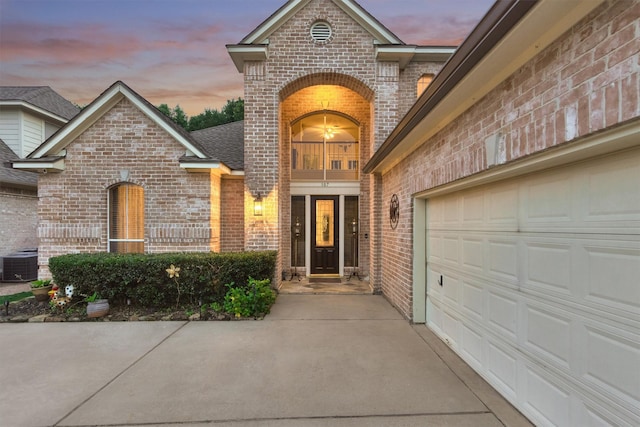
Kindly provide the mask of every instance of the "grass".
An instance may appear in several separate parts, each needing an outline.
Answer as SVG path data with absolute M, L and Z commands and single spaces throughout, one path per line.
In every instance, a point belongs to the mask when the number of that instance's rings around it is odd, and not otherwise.
M 7 301 L 11 302 L 16 301 L 17 301 L 33 296 L 32 292 L 28 291 L 24 292 L 22 292 L 10 295 L 8 295 L 0 296 L 0 305 L 2 305 Z

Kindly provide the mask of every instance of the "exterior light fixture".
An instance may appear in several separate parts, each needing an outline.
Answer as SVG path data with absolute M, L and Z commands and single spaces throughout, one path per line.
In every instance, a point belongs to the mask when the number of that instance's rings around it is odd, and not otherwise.
M 261 195 L 258 191 L 258 193 L 254 200 L 254 216 L 262 216 L 263 214 L 263 200 Z

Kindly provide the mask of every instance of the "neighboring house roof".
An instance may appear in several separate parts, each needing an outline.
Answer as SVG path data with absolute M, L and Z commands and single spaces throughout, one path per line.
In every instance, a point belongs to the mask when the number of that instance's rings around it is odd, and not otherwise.
M 13 105 L 28 104 L 60 117 L 67 121 L 74 117 L 81 109 L 60 95 L 48 86 L 0 86 L 0 105 Z
M 455 51 L 455 47 L 441 46 L 424 47 L 406 44 L 355 1 L 349 0 L 330 0 L 341 9 L 372 36 L 372 44 L 376 45 L 376 59 L 383 61 L 398 61 L 402 70 L 411 60 L 422 61 L 445 61 Z M 263 22 L 237 44 L 227 45 L 227 49 L 238 71 L 242 73 L 245 61 L 265 61 L 268 57 L 268 51 L 269 37 L 286 23 L 290 19 L 313 0 L 290 0 Z
M 6 144 L 1 138 L 0 141 L 0 183 L 23 187 L 30 187 L 37 188 L 37 174 L 32 172 L 18 170 L 12 169 L 12 162 L 19 159 L 19 158 Z
M 62 128 L 32 152 L 27 158 L 14 162 L 14 168 L 39 171 L 44 170 L 59 171 L 64 170 L 64 149 L 121 100 L 126 98 L 148 117 L 185 147 L 187 153 L 180 160 L 180 166 L 188 170 L 201 171 L 212 169 L 219 169 L 223 172 L 228 172 L 228 166 L 224 164 L 218 159 L 209 155 L 206 149 L 186 131 L 175 123 L 145 99 L 121 81 L 117 81 L 100 95 Z
M 454 120 L 566 31 L 600 4 L 603 0 L 585 0 L 577 2 L 565 2 L 553 0 L 513 0 L 501 2 L 496 2 L 448 61 L 409 111 L 375 153 L 362 170 L 366 173 L 383 173 L 389 170 L 435 134 Z
M 234 170 L 244 170 L 244 121 L 238 121 L 190 132 L 191 136 L 202 145 L 210 156 L 217 158 Z

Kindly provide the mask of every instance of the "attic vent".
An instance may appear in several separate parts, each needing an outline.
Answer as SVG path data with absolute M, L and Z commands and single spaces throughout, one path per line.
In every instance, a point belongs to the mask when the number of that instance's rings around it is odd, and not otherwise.
M 311 26 L 310 32 L 312 37 L 315 42 L 322 43 L 327 42 L 331 38 L 332 34 L 332 30 L 330 25 L 326 22 L 322 21 L 318 21 Z

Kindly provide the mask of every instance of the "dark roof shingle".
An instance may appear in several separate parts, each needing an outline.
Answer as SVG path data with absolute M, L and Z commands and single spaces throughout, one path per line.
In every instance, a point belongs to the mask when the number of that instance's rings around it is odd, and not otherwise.
M 0 139 L 0 183 L 10 184 L 22 186 L 37 187 L 37 173 L 13 169 L 11 162 L 19 159 L 17 155 L 7 146 L 5 142 Z
M 238 121 L 190 132 L 192 138 L 199 142 L 206 150 L 208 155 L 213 158 L 218 159 L 228 166 L 233 170 L 244 170 L 244 121 Z
M 0 86 L 0 101 L 23 101 L 69 120 L 75 116 L 81 110 L 71 102 L 60 95 L 48 86 Z

